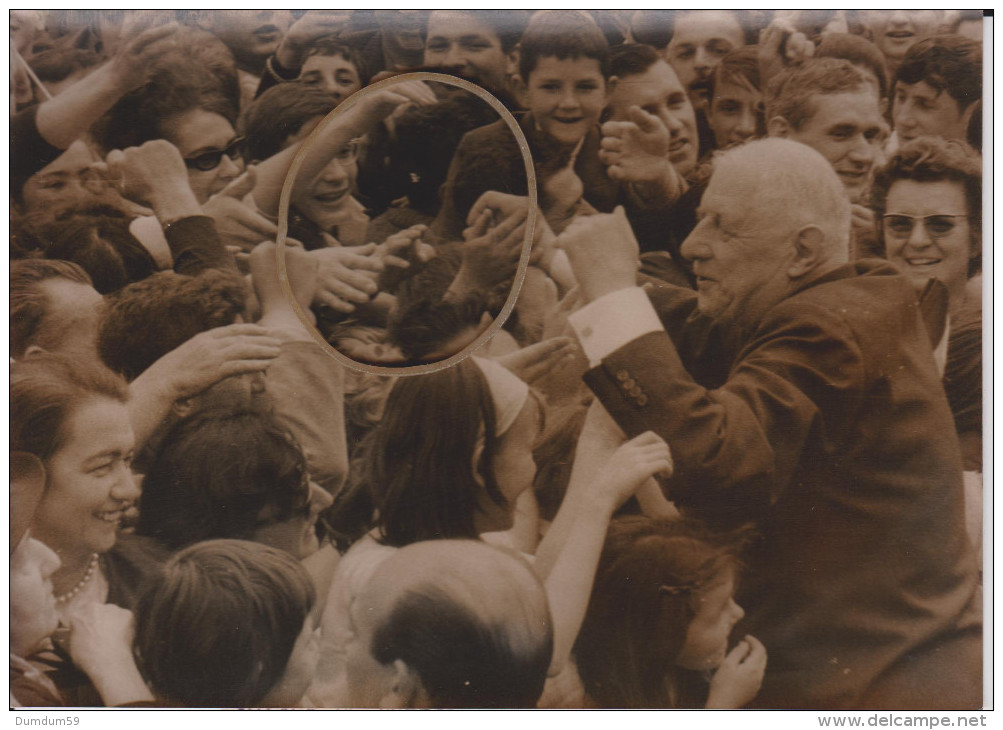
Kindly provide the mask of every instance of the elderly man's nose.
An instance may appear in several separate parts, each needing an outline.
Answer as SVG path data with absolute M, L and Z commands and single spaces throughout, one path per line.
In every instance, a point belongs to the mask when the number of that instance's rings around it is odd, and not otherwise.
M 703 46 L 699 46 L 696 50 L 695 55 L 695 60 L 694 65 L 697 70 L 705 71 L 709 71 L 712 63 L 711 57 L 710 55 Z

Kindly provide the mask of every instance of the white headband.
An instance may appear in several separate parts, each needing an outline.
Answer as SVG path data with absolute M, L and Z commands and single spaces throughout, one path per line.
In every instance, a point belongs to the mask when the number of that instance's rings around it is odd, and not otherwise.
M 529 396 L 529 386 L 523 381 L 503 366 L 493 360 L 474 356 L 473 360 L 480 368 L 488 383 L 495 409 L 496 436 L 501 436 L 509 429 L 519 415 Z

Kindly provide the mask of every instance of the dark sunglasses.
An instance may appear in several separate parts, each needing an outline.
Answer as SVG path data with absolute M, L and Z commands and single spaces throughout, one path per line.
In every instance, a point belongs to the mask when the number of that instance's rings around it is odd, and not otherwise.
M 221 163 L 224 155 L 235 161 L 240 157 L 241 151 L 246 137 L 236 137 L 224 150 L 216 150 L 204 152 L 193 157 L 188 157 L 184 158 L 185 164 L 188 168 L 206 172 L 216 169 Z
M 886 233 L 896 238 L 907 238 L 912 234 L 916 221 L 922 221 L 927 234 L 933 239 L 943 238 L 951 233 L 957 225 L 954 219 L 969 219 L 968 215 L 954 214 L 941 214 L 918 217 L 899 214 L 885 214 L 882 219 Z

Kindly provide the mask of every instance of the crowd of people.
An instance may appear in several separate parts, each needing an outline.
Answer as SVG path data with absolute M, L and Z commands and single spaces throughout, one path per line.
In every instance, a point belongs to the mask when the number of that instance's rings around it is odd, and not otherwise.
M 265 707 L 978 709 L 982 704 L 982 28 L 980 11 L 575 11 L 571 10 L 175 11 L 12 11 L 10 310 L 11 377 L 10 706 Z M 400 367 L 471 355 L 418 375 L 344 365 L 318 339 L 360 364 Z M 418 70 L 460 78 L 494 95 L 498 108 L 445 76 L 397 76 Z

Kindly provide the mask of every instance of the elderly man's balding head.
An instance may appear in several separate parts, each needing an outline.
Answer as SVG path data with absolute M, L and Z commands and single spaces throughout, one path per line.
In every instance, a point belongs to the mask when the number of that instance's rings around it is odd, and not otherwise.
M 351 614 L 357 637 L 347 657 L 348 686 L 353 706 L 407 706 L 504 708 L 534 706 L 542 692 L 553 649 L 552 627 L 545 591 L 530 567 L 517 556 L 476 541 L 440 540 L 409 545 L 384 561 L 352 605 Z
M 850 215 L 849 202 L 841 182 L 823 156 L 809 147 L 784 139 L 767 139 L 747 143 L 720 156 L 699 209 L 700 222 L 682 246 L 682 254 L 693 261 L 698 287 L 698 307 L 705 313 L 727 323 L 754 327 L 766 312 L 801 286 L 802 281 L 846 262 L 849 237 Z

